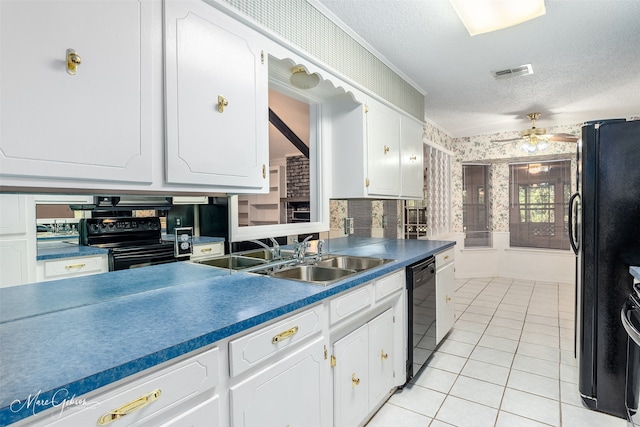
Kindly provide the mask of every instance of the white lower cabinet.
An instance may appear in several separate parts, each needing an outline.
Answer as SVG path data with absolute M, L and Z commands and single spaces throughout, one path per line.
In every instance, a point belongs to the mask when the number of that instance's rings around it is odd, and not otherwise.
M 220 425 L 220 408 L 219 397 L 215 396 L 196 406 L 183 412 L 179 415 L 164 422 L 161 420 L 152 420 L 155 424 L 150 424 L 151 426 L 170 427 L 195 427 L 206 426 L 215 427 Z
M 235 386 L 231 387 L 230 393 L 231 411 L 231 426 L 238 427 L 302 426 L 309 427 L 320 426 L 322 417 L 321 406 L 321 378 L 324 361 L 324 351 L 323 340 L 321 337 Z
M 394 357 L 402 357 L 394 352 L 394 318 L 392 308 L 388 310 L 338 341 L 333 346 L 333 354 L 335 358 L 334 375 L 334 426 L 354 426 L 360 424 L 365 418 L 384 398 L 394 386 Z
M 51 260 L 37 261 L 36 266 L 36 273 L 37 281 L 45 281 L 61 279 L 101 273 L 109 271 L 108 264 L 108 255 L 101 255 Z
M 36 247 L 35 225 L 36 217 L 33 196 L 10 194 L 0 194 L 0 287 L 16 286 L 36 281 L 35 267 Z
M 218 401 L 213 394 L 213 389 L 220 382 L 219 349 L 216 347 L 170 365 L 154 373 L 149 374 L 105 392 L 72 399 L 79 404 L 65 408 L 64 412 L 58 407 L 38 415 L 29 426 L 52 426 L 50 427 L 108 425 L 116 427 L 131 426 L 156 426 L 162 424 L 161 419 L 168 426 L 216 426 L 220 425 Z M 209 398 L 202 403 L 203 397 Z
M 195 260 L 224 255 L 224 242 L 213 242 L 215 243 L 197 244 L 193 244 L 193 253 L 191 256 L 191 260 Z
M 453 248 L 436 254 L 436 344 L 441 342 L 453 326 L 455 319 L 455 281 L 454 252 Z

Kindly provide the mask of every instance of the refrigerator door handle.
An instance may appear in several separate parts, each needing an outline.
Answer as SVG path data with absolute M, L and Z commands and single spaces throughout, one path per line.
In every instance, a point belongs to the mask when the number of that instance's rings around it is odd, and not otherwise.
M 578 218 L 577 211 L 574 215 L 574 204 L 580 201 L 580 194 L 577 192 L 571 195 L 569 202 L 568 223 L 568 229 L 570 244 L 575 254 L 578 254 L 579 247 L 580 243 L 579 240 L 579 236 L 574 233 L 579 233 L 577 222 Z
M 629 311 L 636 308 L 629 302 L 625 302 L 621 310 L 621 318 L 623 326 L 629 336 L 636 344 L 640 346 L 640 333 L 632 323 L 629 319 L 630 316 Z

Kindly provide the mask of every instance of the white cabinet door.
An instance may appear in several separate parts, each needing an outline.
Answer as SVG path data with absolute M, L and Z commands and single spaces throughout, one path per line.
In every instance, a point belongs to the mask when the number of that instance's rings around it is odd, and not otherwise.
M 400 115 L 389 108 L 370 100 L 366 107 L 367 141 L 367 153 L 368 195 L 399 196 L 400 190 Z
M 436 343 L 439 343 L 446 335 L 452 327 L 455 321 L 455 309 L 454 296 L 455 292 L 454 263 L 451 262 L 441 267 L 437 267 L 436 274 L 436 314 L 437 318 L 436 325 Z
M 167 179 L 169 183 L 197 184 L 224 189 L 242 188 L 243 193 L 268 191 L 268 71 L 266 52 L 262 51 L 257 35 L 242 25 L 203 2 L 197 1 L 166 1 L 165 6 L 165 69 L 167 153 Z
M 402 184 L 401 196 L 407 198 L 412 198 L 423 199 L 424 176 L 423 157 L 423 141 L 422 143 L 423 128 L 422 124 L 408 118 L 402 117 L 401 136 L 401 160 Z
M 35 207 L 32 196 L 8 194 L 0 194 L 0 287 L 19 285 L 36 281 L 35 266 L 36 251 L 35 212 Z
M 334 425 L 338 427 L 343 426 L 348 427 L 358 425 L 369 412 L 369 406 L 368 389 L 369 385 L 368 362 L 368 326 L 366 324 L 333 344 L 333 352 L 336 362 L 334 369 Z
M 320 426 L 322 416 L 321 411 L 321 376 L 324 354 L 323 339 L 319 338 L 312 343 L 300 349 L 273 365 L 235 386 L 231 387 L 230 393 L 231 405 L 231 419 L 233 427 L 261 427 L 302 426 L 311 427 Z
M 150 35 L 151 5 L 148 1 L 74 0 L 4 1 L 0 2 L 0 132 L 0 172 L 3 176 L 32 178 L 41 186 L 49 186 L 48 181 L 36 181 L 41 178 L 67 178 L 73 180 L 86 180 L 146 183 L 151 182 L 151 85 L 150 70 L 152 53 Z M 76 52 L 80 62 L 74 75 L 67 72 L 67 52 L 70 48 Z M 24 185 L 34 186 L 33 180 Z
M 369 369 L 369 408 L 373 409 L 394 386 L 394 371 L 395 359 L 403 356 L 395 353 L 396 349 L 394 345 L 394 333 L 395 327 L 393 309 L 389 309 L 369 322 L 369 355 L 368 359 Z

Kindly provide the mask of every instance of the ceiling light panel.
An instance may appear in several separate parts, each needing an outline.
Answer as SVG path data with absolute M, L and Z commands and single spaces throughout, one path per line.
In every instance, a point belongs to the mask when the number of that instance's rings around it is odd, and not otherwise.
M 471 36 L 499 30 L 519 24 L 535 18 L 544 15 L 546 11 L 544 3 L 544 0 L 450 0 L 451 3 Z

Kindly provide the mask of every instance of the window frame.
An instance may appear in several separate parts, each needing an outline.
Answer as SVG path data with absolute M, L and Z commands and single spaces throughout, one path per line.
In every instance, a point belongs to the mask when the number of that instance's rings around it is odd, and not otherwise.
M 555 160 L 522 162 L 509 164 L 509 218 L 510 248 L 527 248 L 557 250 L 570 250 L 567 224 L 571 183 L 571 159 L 553 159 Z M 531 172 L 538 167 L 539 172 Z M 560 168 L 552 172 L 553 167 Z M 547 192 L 538 190 L 547 188 Z M 524 180 L 522 174 L 526 174 Z

